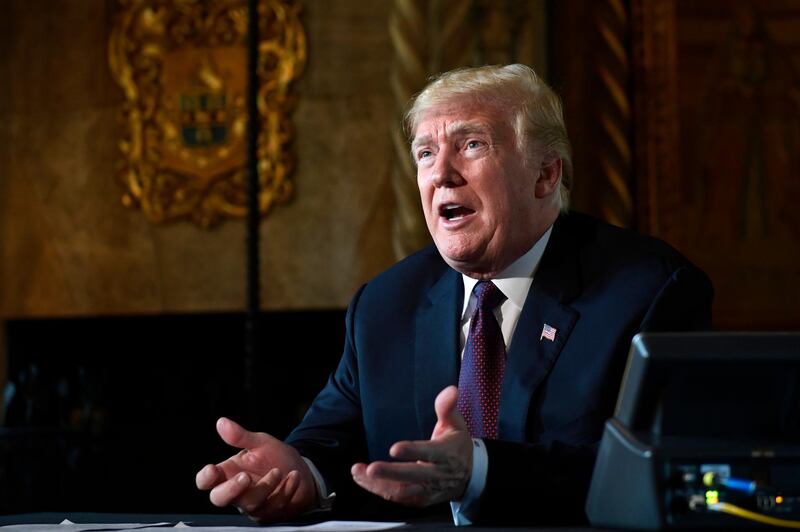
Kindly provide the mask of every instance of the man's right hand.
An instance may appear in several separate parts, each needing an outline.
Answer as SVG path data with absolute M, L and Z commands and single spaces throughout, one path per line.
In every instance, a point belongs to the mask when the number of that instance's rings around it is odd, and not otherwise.
M 314 508 L 317 500 L 316 487 L 312 474 L 305 462 L 294 448 L 267 434 L 250 432 L 228 418 L 220 418 L 216 426 L 218 433 L 227 444 L 243 450 L 219 464 L 208 464 L 196 474 L 196 486 L 202 490 L 210 490 L 209 497 L 213 504 L 220 507 L 232 505 L 259 522 L 291 519 Z

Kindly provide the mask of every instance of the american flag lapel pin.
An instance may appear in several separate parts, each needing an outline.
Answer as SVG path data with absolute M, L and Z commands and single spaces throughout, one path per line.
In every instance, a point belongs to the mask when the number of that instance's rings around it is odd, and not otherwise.
M 547 338 L 550 341 L 554 341 L 557 329 L 553 327 L 548 324 L 544 324 L 540 338 L 540 342 L 543 338 Z

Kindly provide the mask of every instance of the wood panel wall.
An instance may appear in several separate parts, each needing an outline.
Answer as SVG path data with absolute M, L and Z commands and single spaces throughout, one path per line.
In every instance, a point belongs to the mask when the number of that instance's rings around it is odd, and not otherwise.
M 674 243 L 709 273 L 716 287 L 714 319 L 720 329 L 800 329 L 800 211 L 796 208 L 800 192 L 800 2 L 796 0 L 731 1 L 649 0 L 634 2 L 640 31 L 636 41 L 637 142 L 640 228 Z

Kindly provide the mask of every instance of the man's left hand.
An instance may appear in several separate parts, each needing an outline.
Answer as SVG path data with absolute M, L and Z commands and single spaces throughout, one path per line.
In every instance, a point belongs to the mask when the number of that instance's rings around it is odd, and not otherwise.
M 352 466 L 351 472 L 356 483 L 365 489 L 391 501 L 411 506 L 423 507 L 441 502 L 459 500 L 463 495 L 470 479 L 472 467 L 473 445 L 466 423 L 457 409 L 458 388 L 451 385 L 440 392 L 435 401 L 435 409 L 438 419 L 429 441 L 403 441 L 393 444 L 389 453 L 397 462 L 376 461 L 369 464 L 358 463 Z

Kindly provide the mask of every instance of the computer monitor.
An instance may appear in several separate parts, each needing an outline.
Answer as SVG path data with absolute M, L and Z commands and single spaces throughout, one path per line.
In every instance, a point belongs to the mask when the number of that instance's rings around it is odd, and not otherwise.
M 793 520 L 800 524 L 800 333 L 643 333 L 634 337 L 614 417 L 607 421 L 597 456 L 586 506 L 587 515 L 594 526 L 656 530 L 668 528 L 733 528 L 750 524 L 754 520 Z
M 767 443 L 800 443 L 800 333 L 708 333 L 642 333 L 634 337 L 616 409 L 615 417 L 630 430 L 653 437 L 678 437 L 709 438 L 751 442 L 762 440 Z

